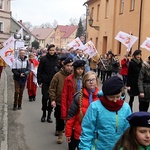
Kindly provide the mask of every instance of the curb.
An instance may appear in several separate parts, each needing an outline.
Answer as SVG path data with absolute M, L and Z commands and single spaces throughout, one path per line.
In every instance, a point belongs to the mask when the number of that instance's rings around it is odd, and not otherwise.
M 1 141 L 1 147 L 0 145 L 1 150 L 8 150 L 8 137 L 7 139 L 8 133 L 8 111 L 7 96 L 7 76 L 5 71 L 3 69 L 3 76 L 1 80 L 3 80 L 3 84 L 4 88 L 3 86 L 4 90 L 4 93 L 2 97 L 4 98 L 3 103 L 3 112 L 4 110 L 3 115 L 3 119 L 2 117 L 3 123 L 3 128 L 2 128 L 4 139 L 5 140 Z

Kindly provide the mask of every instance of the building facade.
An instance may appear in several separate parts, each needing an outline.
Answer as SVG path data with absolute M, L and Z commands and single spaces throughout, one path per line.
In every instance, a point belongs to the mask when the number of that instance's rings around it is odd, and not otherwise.
M 126 47 L 118 41 L 115 38 L 119 31 L 122 31 L 133 35 L 138 37 L 138 39 L 133 46 L 131 50 L 131 54 L 134 50 L 139 49 L 143 50 L 142 51 L 143 59 L 146 59 L 147 56 L 149 56 L 149 51 L 145 49 L 143 49 L 139 46 L 145 41 L 146 37 L 150 37 L 149 33 L 150 31 L 149 27 L 150 25 L 149 11 L 150 1 L 148 0 L 126 0 L 128 1 L 122 0 L 89 0 L 85 2 L 85 6 L 88 8 L 89 14 L 87 17 L 87 30 L 86 41 L 91 40 L 92 40 L 96 47 L 99 53 L 100 54 L 104 54 L 108 52 L 108 50 L 112 50 L 114 54 L 121 56 L 119 57 L 123 57 L 123 55 L 128 53 Z M 92 26 L 89 25 L 89 19 L 93 19 L 93 22 Z
M 10 37 L 10 13 L 11 15 L 10 10 L 10 0 L 0 0 L 0 42 L 4 42 L 6 40 Z

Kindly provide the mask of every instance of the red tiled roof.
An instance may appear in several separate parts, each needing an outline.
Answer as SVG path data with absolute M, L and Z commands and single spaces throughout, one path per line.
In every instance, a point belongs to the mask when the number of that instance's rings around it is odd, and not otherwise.
M 62 38 L 67 38 L 79 27 L 77 26 L 71 26 L 65 25 L 67 26 L 59 25 L 56 27 L 61 31 L 59 32 L 64 32 L 64 36 L 63 34 Z
M 37 29 L 32 29 L 34 30 L 30 32 L 38 39 L 45 40 L 48 36 L 54 29 L 52 28 L 35 28 Z

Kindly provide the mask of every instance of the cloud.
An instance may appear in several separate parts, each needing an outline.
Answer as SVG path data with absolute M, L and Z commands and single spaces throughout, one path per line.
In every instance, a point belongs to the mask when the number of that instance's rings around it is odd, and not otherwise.
M 29 21 L 32 25 L 40 25 L 43 23 L 49 22 L 52 23 L 55 19 L 60 24 L 64 24 L 64 25 L 69 23 L 69 19 L 72 18 L 74 18 L 79 19 L 84 13 L 85 15 L 85 6 L 83 6 L 83 2 L 84 4 L 85 0 L 73 0 L 75 1 L 69 0 L 42 0 L 44 1 L 38 0 L 14 0 L 16 1 L 11 1 L 11 8 L 13 17 L 17 19 L 18 20 L 23 20 L 23 22 Z

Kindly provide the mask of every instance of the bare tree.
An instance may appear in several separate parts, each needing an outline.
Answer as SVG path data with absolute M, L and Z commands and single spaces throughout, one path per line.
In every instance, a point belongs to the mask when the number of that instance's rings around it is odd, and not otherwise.
M 56 28 L 58 24 L 57 20 L 54 20 L 52 24 L 52 27 L 55 28 Z
M 23 22 L 23 24 L 27 29 L 32 30 L 33 28 L 32 24 L 29 22 Z
M 77 25 L 78 24 L 78 20 L 75 18 L 70 18 L 69 21 L 70 22 L 69 25 Z

